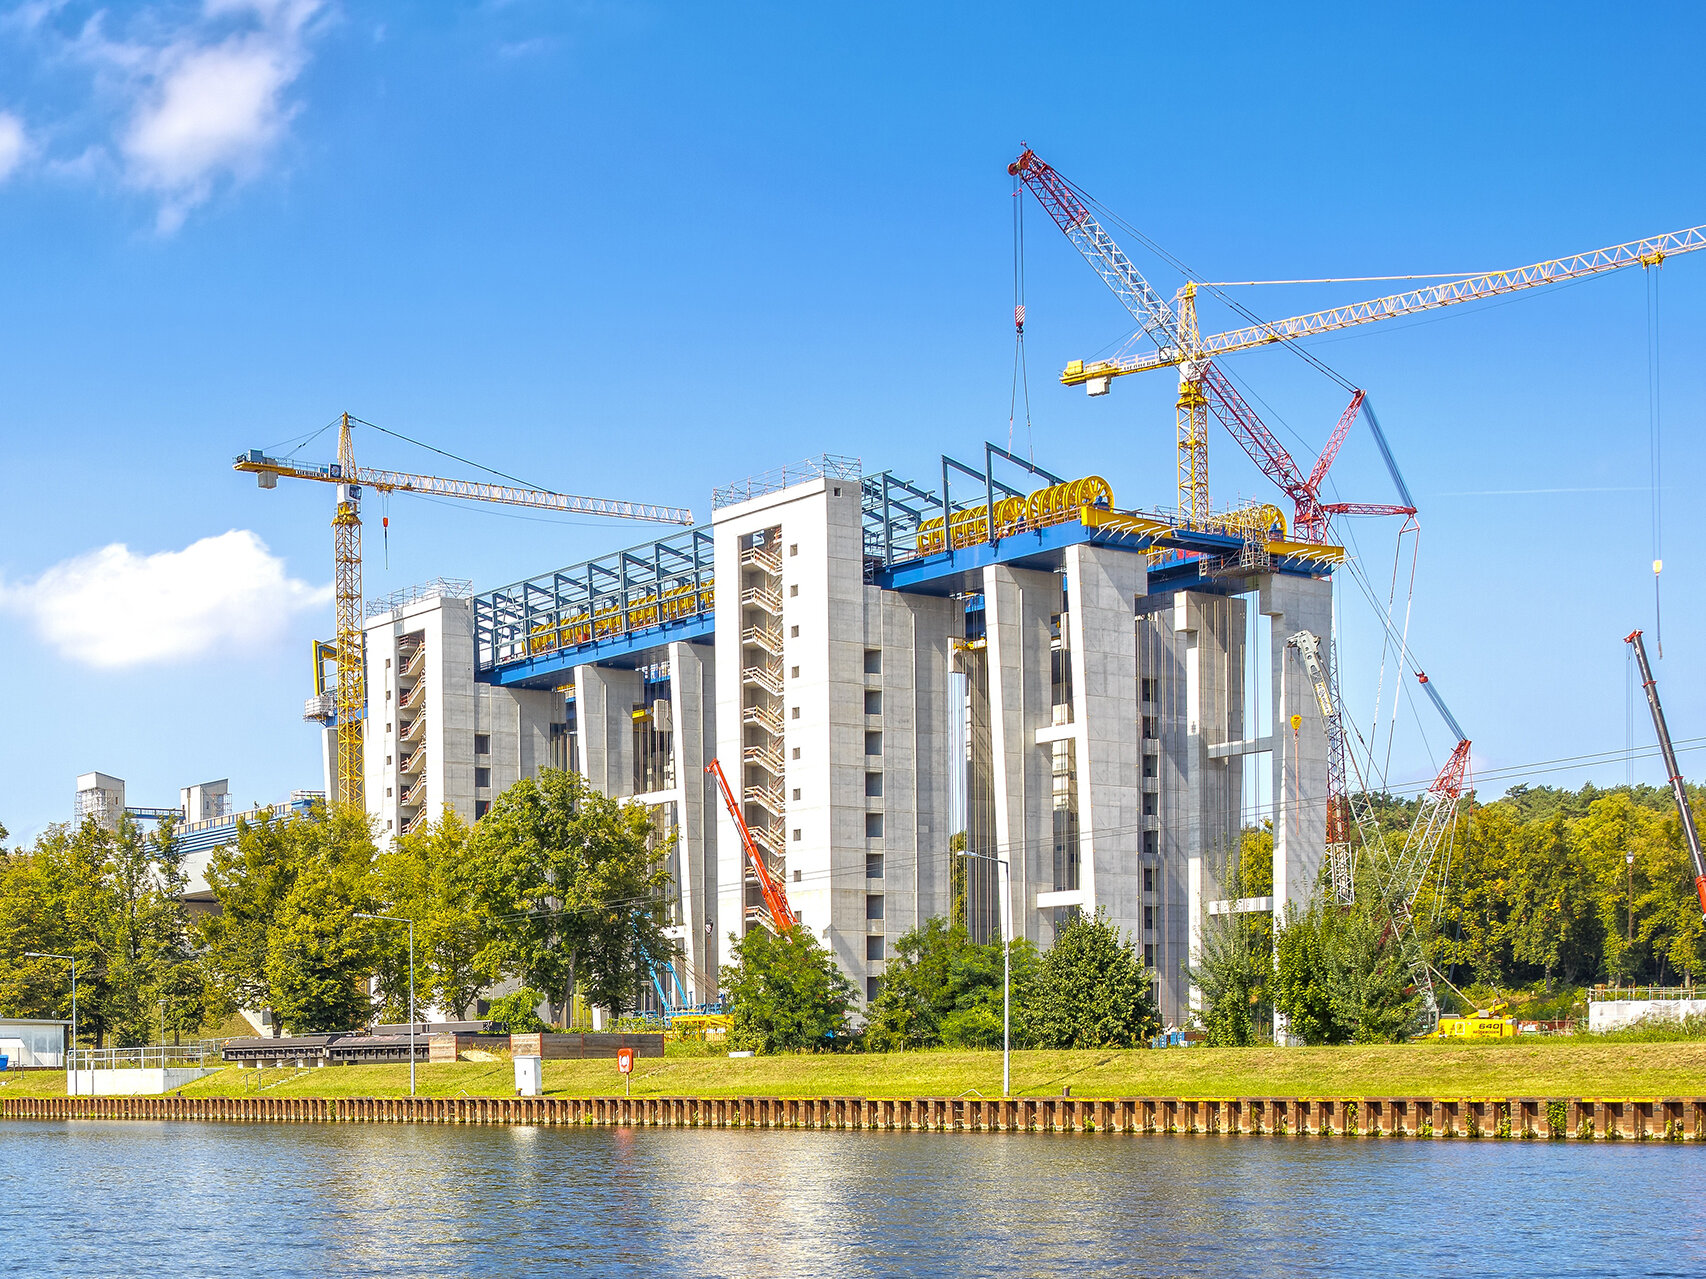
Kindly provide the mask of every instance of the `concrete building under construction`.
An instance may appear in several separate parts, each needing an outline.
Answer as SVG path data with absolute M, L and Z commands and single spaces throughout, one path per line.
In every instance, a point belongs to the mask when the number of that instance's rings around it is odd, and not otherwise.
M 366 621 L 366 800 L 382 831 L 405 833 L 449 806 L 473 821 L 506 785 L 547 765 L 578 770 L 603 792 L 646 804 L 670 850 L 670 922 L 684 957 L 664 994 L 673 1003 L 711 999 L 728 937 L 761 925 L 760 887 L 705 766 L 719 759 L 770 871 L 783 882 L 790 907 L 869 996 L 899 936 L 931 917 L 962 910 L 976 936 L 999 937 L 1004 926 L 1046 948 L 1064 912 L 1101 910 L 1139 943 L 1158 976 L 1163 1019 L 1183 1025 L 1189 1010 L 1188 956 L 1210 911 L 1268 908 L 1310 896 L 1324 852 L 1327 744 L 1314 687 L 1285 641 L 1300 630 L 1331 636 L 1334 548 L 1288 541 L 1277 511 L 1223 521 L 1214 532 L 1179 528 L 1170 517 L 1119 508 L 1103 479 L 1067 480 L 989 444 L 977 465 L 941 458 L 940 481 L 923 486 L 833 455 L 717 490 L 712 522 L 471 597 L 447 584 L 372 609 Z M 1272 817 L 1274 898 L 1234 902 L 1221 887 L 1246 825 Z

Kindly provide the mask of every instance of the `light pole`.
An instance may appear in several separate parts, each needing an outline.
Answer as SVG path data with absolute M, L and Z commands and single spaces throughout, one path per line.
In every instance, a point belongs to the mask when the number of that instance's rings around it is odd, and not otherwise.
M 1010 899 L 1010 864 L 1008 860 L 989 854 L 960 851 L 957 856 L 994 862 L 999 867 L 998 886 L 1001 903 L 1003 946 L 1003 1077 L 1002 1097 L 1011 1096 L 1010 1077 L 1010 964 L 1012 937 Z
M 77 962 L 74 956 L 43 952 L 24 952 L 24 957 L 37 958 L 49 958 L 63 960 L 71 965 L 72 992 L 73 1008 L 71 1046 L 71 1077 L 74 1091 L 77 1087 L 77 1078 L 76 1069 L 78 1026 L 77 1003 Z M 91 1081 L 91 1092 L 93 1092 L 93 1081 Z
M 415 1000 L 415 968 L 414 921 L 408 918 L 358 912 L 355 917 L 378 921 L 404 923 L 409 927 L 409 955 L 410 987 L 409 1010 L 410 1022 L 409 1035 L 410 1057 L 410 1097 L 416 1096 L 415 1025 L 416 1021 Z

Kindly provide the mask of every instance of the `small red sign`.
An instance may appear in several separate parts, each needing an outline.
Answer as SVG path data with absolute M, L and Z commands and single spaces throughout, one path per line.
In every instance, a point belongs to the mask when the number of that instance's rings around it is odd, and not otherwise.
M 632 1073 L 635 1059 L 635 1049 L 625 1047 L 617 1049 L 617 1062 L 619 1071 L 625 1075 Z

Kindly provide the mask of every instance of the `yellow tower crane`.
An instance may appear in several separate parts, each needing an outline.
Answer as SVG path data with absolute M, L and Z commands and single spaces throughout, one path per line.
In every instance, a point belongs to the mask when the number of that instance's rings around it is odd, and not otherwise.
M 1084 385 L 1091 396 L 1107 395 L 1116 377 L 1161 368 L 1178 368 L 1179 388 L 1176 412 L 1181 517 L 1194 527 L 1204 527 L 1210 518 L 1207 452 L 1207 416 L 1214 358 L 1275 343 L 1296 341 L 1356 326 L 1636 266 L 1657 267 L 1668 257 L 1706 248 L 1706 225 L 1506 270 L 1496 271 L 1271 322 L 1254 319 L 1245 327 L 1205 336 L 1198 330 L 1197 301 L 1198 288 L 1218 289 L 1188 279 L 1169 304 L 1145 278 L 1092 211 L 1092 199 L 1027 148 L 1007 170 L 1024 183 L 1154 343 L 1153 349 L 1102 360 L 1074 360 L 1059 375 L 1063 385 Z
M 546 509 L 567 513 L 685 525 L 693 524 L 692 512 L 681 508 L 575 496 L 548 491 L 357 467 L 353 455 L 352 426 L 361 422 L 344 413 L 339 422 L 338 462 L 321 466 L 288 458 L 270 457 L 258 449 L 237 456 L 233 469 L 256 474 L 260 488 L 276 488 L 278 476 L 336 484 L 337 500 L 333 519 L 336 617 L 336 659 L 337 803 L 358 810 L 364 809 L 363 762 L 363 726 L 367 710 L 362 606 L 361 531 L 359 506 L 364 486 L 384 493 L 401 492 Z

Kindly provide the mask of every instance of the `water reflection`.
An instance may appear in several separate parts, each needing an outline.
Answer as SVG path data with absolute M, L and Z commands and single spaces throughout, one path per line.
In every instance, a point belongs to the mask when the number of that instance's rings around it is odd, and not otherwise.
M 1410 1275 L 1706 1274 L 1706 1213 L 1676 1189 L 1699 1183 L 1702 1151 L 1673 1147 L 1577 1147 L 1538 1142 L 1397 1142 L 1109 1136 L 855 1134 L 517 1128 L 14 1122 L 0 1125 L 0 1159 L 10 1172 L 0 1205 L 6 1267 L 43 1273 L 241 1272 L 292 1275 L 589 1273 L 756 1276 L 849 1275 L 1366 1275 L 1400 1268 Z M 1638 1212 L 1612 1216 L 1586 1208 L 1611 1203 L 1666 1206 L 1662 1219 Z

